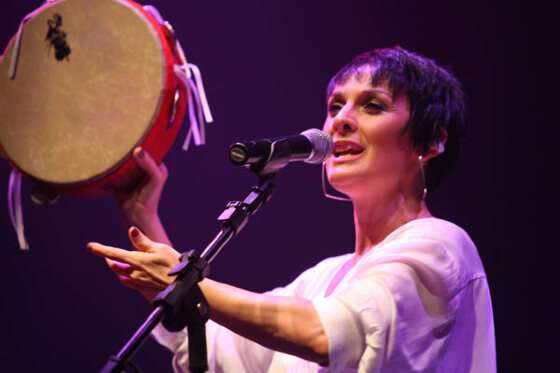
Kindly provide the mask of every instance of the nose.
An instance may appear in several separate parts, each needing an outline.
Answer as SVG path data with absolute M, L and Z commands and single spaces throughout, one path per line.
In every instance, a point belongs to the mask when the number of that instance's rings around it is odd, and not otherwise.
M 350 110 L 346 110 L 342 109 L 337 114 L 332 120 L 328 132 L 332 137 L 335 133 L 341 136 L 345 136 L 351 133 L 355 132 L 358 126 L 356 120 L 353 116 Z

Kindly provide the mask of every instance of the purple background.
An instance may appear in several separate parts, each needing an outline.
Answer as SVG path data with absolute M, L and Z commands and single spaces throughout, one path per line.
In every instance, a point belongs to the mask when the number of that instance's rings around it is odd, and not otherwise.
M 529 113 L 534 103 L 535 76 L 529 69 L 528 26 L 519 6 L 509 1 L 506 8 L 488 1 L 316 1 L 159 1 L 153 2 L 175 28 L 190 61 L 200 66 L 215 120 L 208 130 L 209 145 L 183 152 L 177 142 L 165 160 L 171 173 L 161 204 L 161 216 L 178 250 L 203 248 L 219 227 L 215 220 L 227 201 L 242 198 L 254 182 L 253 175 L 230 164 L 226 157 L 227 146 L 235 141 L 294 134 L 310 127 L 321 127 L 325 116 L 324 93 L 329 78 L 354 55 L 370 48 L 397 45 L 428 55 L 455 72 L 468 94 L 469 134 L 458 169 L 442 187 L 428 196 L 433 213 L 465 227 L 477 244 L 489 278 L 494 306 L 500 372 L 525 371 L 525 348 L 520 341 L 528 340 L 528 269 L 536 256 L 536 170 L 532 156 L 536 149 L 536 130 Z M 119 284 L 101 259 L 86 252 L 85 244 L 92 240 L 129 248 L 123 224 L 112 198 L 90 199 L 65 198 L 51 207 L 38 207 L 28 199 L 29 183 L 24 183 L 24 215 L 31 252 L 20 252 L 8 216 L 5 196 L 0 198 L 1 266 L 1 371 L 91 372 L 100 368 L 110 354 L 116 353 L 151 309 L 141 296 Z M 276 191 L 270 204 L 251 220 L 244 232 L 225 249 L 212 266 L 212 278 L 259 292 L 291 281 L 299 272 L 327 256 L 348 252 L 353 249 L 353 231 L 350 205 L 323 199 L 320 189 L 320 168 L 296 163 L 279 174 Z M 0 49 L 16 31 L 21 18 L 42 1 L 3 1 Z M 170 354 L 150 339 L 135 360 L 145 372 L 170 372 Z M 6 196 L 9 166 L 0 162 L 0 195 Z M 527 156 L 517 157 L 520 145 Z

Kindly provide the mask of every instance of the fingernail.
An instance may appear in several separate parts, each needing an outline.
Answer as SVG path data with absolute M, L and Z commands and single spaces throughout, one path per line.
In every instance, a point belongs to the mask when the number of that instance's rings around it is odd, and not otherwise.
M 131 235 L 133 238 L 137 238 L 139 235 L 139 231 L 138 229 L 134 227 L 131 231 Z
M 145 157 L 145 153 L 144 149 L 141 149 L 138 154 L 138 157 L 142 159 Z

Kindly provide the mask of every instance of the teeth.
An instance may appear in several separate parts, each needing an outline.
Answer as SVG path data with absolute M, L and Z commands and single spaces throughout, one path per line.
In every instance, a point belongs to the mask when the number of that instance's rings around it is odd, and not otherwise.
M 341 142 L 335 144 L 335 149 L 333 153 L 334 153 L 335 157 L 339 157 L 345 155 L 350 155 L 357 154 L 363 151 L 363 150 L 360 145 L 352 143 L 353 142 Z
M 345 148 L 337 149 L 335 153 L 336 156 L 340 156 L 345 154 L 349 152 L 350 149 L 347 147 L 343 147 Z

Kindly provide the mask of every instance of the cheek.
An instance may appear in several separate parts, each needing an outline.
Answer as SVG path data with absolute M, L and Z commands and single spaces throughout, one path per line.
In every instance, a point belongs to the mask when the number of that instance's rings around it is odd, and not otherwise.
M 331 120 L 330 120 L 327 118 L 326 118 L 323 125 L 322 130 L 328 134 L 331 135 L 330 131 L 331 125 Z
M 404 125 L 401 125 L 400 121 L 390 120 L 379 121 L 375 126 L 372 126 L 365 131 L 364 135 L 367 139 L 367 142 L 375 149 L 383 150 L 385 152 L 396 152 L 407 151 L 410 146 L 410 137 L 403 133 Z
M 370 147 L 368 153 L 368 162 L 377 172 L 390 173 L 400 173 L 408 162 L 413 150 L 410 141 L 407 136 L 403 134 L 399 128 L 389 126 L 385 127 L 378 127 L 374 130 L 368 132 L 367 136 L 369 141 Z

